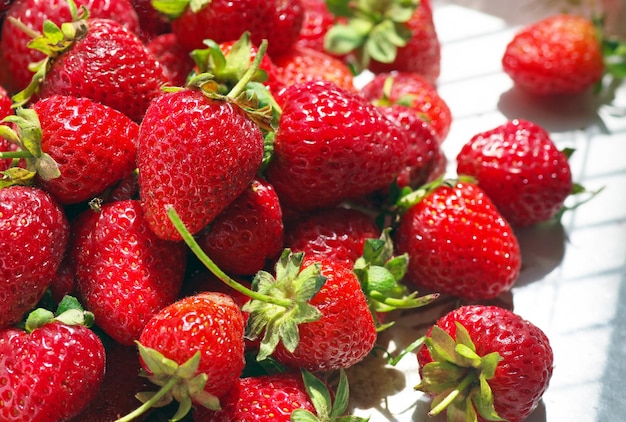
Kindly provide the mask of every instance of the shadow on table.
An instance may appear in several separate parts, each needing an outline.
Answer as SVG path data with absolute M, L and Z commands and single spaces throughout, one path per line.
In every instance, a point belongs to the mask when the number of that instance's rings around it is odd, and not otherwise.
M 542 279 L 560 265 L 564 257 L 567 238 L 565 230 L 562 224 L 557 221 L 551 221 L 516 230 L 515 232 L 520 246 L 522 258 L 522 266 L 521 271 L 515 286 L 522 286 Z

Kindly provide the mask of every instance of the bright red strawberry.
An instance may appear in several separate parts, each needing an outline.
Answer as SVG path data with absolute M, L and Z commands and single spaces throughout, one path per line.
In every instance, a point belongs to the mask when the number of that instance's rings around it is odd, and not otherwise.
M 177 211 L 190 232 L 197 233 L 206 226 L 248 187 L 260 167 L 264 151 L 264 139 L 260 127 L 229 97 L 215 97 L 211 93 L 189 88 L 164 94 L 152 102 L 140 126 L 138 154 L 139 183 L 142 206 L 151 228 L 160 238 L 181 240 L 180 235 L 171 223 L 167 214 L 169 208 L 173 207 Z
M 239 196 L 202 231 L 197 236 L 197 242 L 222 271 L 235 275 L 252 275 L 266 266 L 267 261 L 278 257 L 283 247 L 283 226 L 281 209 L 278 197 L 273 187 L 263 179 L 255 178 L 247 189 Z
M 336 206 L 345 200 L 357 198 L 387 186 L 393 182 L 403 167 L 403 155 L 407 145 L 407 140 L 398 127 L 363 97 L 339 87 L 331 82 L 323 81 L 313 81 L 290 86 L 279 97 L 283 108 L 274 145 L 274 156 L 267 169 L 268 180 L 275 188 L 283 205 L 289 208 L 302 211 Z
M 74 270 L 79 298 L 88 310 L 94 313 L 97 325 L 120 344 L 131 345 L 137 340 L 148 320 L 164 307 L 175 301 L 181 288 L 185 270 L 187 250 L 184 244 L 160 239 L 150 229 L 137 199 L 105 203 L 98 211 L 86 210 L 74 220 L 72 228 L 72 240 L 68 249 Z
M 442 181 L 438 180 L 404 198 L 407 210 L 400 218 L 395 235 L 397 253 L 408 253 L 409 259 L 406 281 L 434 291 L 469 299 L 491 299 L 511 289 L 519 274 L 521 263 L 519 244 L 511 227 L 501 215 L 483 190 L 474 184 L 462 181 Z
M 85 19 L 79 16 L 74 18 L 74 24 L 78 28 L 74 36 L 64 38 L 61 42 L 55 38 L 56 31 L 49 32 L 45 30 L 42 36 L 36 40 L 36 47 L 48 52 L 49 58 L 38 67 L 39 77 L 34 77 L 32 84 L 13 99 L 17 102 L 27 101 L 36 91 L 40 98 L 56 95 L 86 97 L 123 113 L 136 122 L 140 122 L 150 102 L 162 93 L 161 86 L 168 81 L 160 64 L 135 33 L 114 20 L 93 18 Z M 51 51 L 51 44 L 56 48 Z
M 338 16 L 347 18 L 347 22 L 341 22 L 326 32 L 325 48 L 332 53 L 341 55 L 350 54 L 356 56 L 356 70 L 368 69 L 375 73 L 389 72 L 393 70 L 420 74 L 431 83 L 435 83 L 440 73 L 441 47 L 434 23 L 430 1 L 424 0 L 417 2 L 396 1 L 374 2 L 367 0 L 352 1 L 348 0 L 342 0 L 327 3 L 332 13 Z M 364 22 L 370 25 L 369 30 L 364 30 Z
M 503 69 L 511 78 L 517 87 L 536 95 L 573 94 L 584 91 L 600 81 L 605 69 L 601 41 L 598 37 L 594 24 L 586 18 L 570 14 L 560 14 L 543 19 L 521 29 L 508 44 L 502 58 Z
M 102 343 L 94 332 L 81 323 L 69 322 L 62 313 L 55 318 L 51 312 L 39 309 L 32 313 L 26 323 L 26 331 L 16 328 L 6 328 L 0 332 L 0 420 L 8 422 L 55 422 L 68 420 L 83 410 L 96 395 L 105 373 L 105 351 Z
M 244 366 L 244 320 L 240 309 L 230 296 L 221 293 L 207 292 L 184 298 L 164 308 L 152 318 L 144 328 L 139 341 L 141 362 L 153 382 L 169 390 L 169 399 L 176 398 L 181 404 L 181 409 L 185 409 L 181 417 L 190 409 L 189 398 L 195 403 L 215 410 L 219 408 L 219 399 L 235 386 Z M 175 384 L 170 383 L 173 374 L 162 371 L 163 364 L 156 364 L 164 359 L 168 359 L 168 366 L 181 368 Z
M 522 120 L 513 120 L 490 130 L 474 135 L 462 148 L 457 156 L 457 173 L 472 176 L 493 202 L 506 220 L 514 227 L 528 226 L 553 218 L 563 207 L 564 201 L 573 192 L 572 176 L 567 154 L 557 149 L 548 132 L 533 122 Z
M 445 140 L 449 132 L 452 121 L 452 113 L 446 102 L 439 94 L 434 85 L 417 73 L 391 71 L 393 72 L 377 74 L 361 89 L 360 93 L 373 103 L 381 106 L 398 105 L 406 106 L 415 112 L 433 128 L 440 142 Z
M 0 120 L 4 119 L 5 117 L 13 114 L 12 106 L 12 102 L 11 98 L 4 87 L 0 86 Z
M 28 47 L 32 37 L 10 21 L 14 19 L 19 21 L 33 31 L 40 31 L 46 19 L 60 26 L 64 22 L 69 22 L 72 18 L 70 8 L 65 0 L 16 0 L 7 12 L 0 39 L 0 49 L 3 53 L 17 90 L 23 89 L 30 83 L 33 73 L 28 67 L 30 63 L 35 63 L 44 59 L 45 55 L 39 51 Z M 104 18 L 116 20 L 131 31 L 136 33 L 139 29 L 138 17 L 132 5 L 128 0 L 85 0 L 76 2 L 78 7 L 85 6 L 89 11 L 91 18 Z
M 163 9 L 171 18 L 172 32 L 176 34 L 188 51 L 204 47 L 203 41 L 209 39 L 219 43 L 238 39 L 246 31 L 250 31 L 252 42 L 259 46 L 263 39 L 267 39 L 269 56 L 277 56 L 288 49 L 297 39 L 303 21 L 303 8 L 300 0 L 249 0 L 241 1 L 213 0 L 197 6 L 192 2 L 180 2 L 180 8 L 175 11 Z
M 190 73 L 192 72 L 194 66 L 194 62 L 187 50 L 183 49 L 175 34 L 171 33 L 165 33 L 154 36 L 147 44 L 147 48 L 155 57 L 161 65 L 169 81 L 170 85 L 177 86 L 184 86 Z
M 346 90 L 351 91 L 356 91 L 354 83 L 354 76 L 351 70 L 343 61 L 324 52 L 300 45 L 294 45 L 290 50 L 279 56 L 273 59 L 277 69 L 277 75 L 284 85 L 288 86 L 300 83 L 317 80 L 329 81 Z
M 302 0 L 304 15 L 302 26 L 296 44 L 320 51 L 326 52 L 324 45 L 324 40 L 326 32 L 332 27 L 335 22 L 335 16 L 328 10 L 325 0 Z
M 3 252 L 0 267 L 0 298 L 3 304 L 3 310 L 0 314 L 0 328 L 7 327 L 20 321 L 25 313 L 32 309 L 43 296 L 59 266 L 65 252 L 69 234 L 69 228 L 64 212 L 56 201 L 49 194 L 38 188 L 18 185 L 0 188 L 0 248 Z
M 427 333 L 425 345 L 417 353 L 422 381 L 416 388 L 435 397 L 433 404 L 434 413 L 445 412 L 455 414 L 465 420 L 503 420 L 518 422 L 525 420 L 536 407 L 548 386 L 553 372 L 553 352 L 546 334 L 538 327 L 509 310 L 494 306 L 473 305 L 461 307 L 441 317 Z M 436 405 L 457 385 L 461 387 L 459 396 L 445 408 Z M 459 345 L 454 349 L 455 344 L 464 345 L 466 350 L 461 356 Z M 494 419 L 495 414 L 503 419 Z M 443 379 L 450 382 L 442 384 Z
M 332 208 L 305 215 L 286 227 L 285 234 L 285 247 L 289 248 L 294 252 L 304 252 L 306 256 L 310 258 L 318 256 L 329 258 L 343 263 L 347 266 L 352 267 L 357 259 L 363 255 L 363 249 L 366 239 L 378 239 L 381 233 L 372 216 L 356 209 L 338 208 Z
M 279 343 L 272 356 L 285 365 L 296 368 L 303 368 L 314 372 L 347 368 L 361 361 L 372 349 L 376 340 L 376 327 L 365 296 L 358 280 L 351 267 L 337 261 L 319 256 L 305 257 L 301 265 L 303 269 L 319 263 L 322 275 L 327 278 L 324 285 L 310 300 L 309 304 L 317 308 L 321 313 L 321 319 L 298 325 L 299 343 L 293 352 L 288 351 L 283 343 Z

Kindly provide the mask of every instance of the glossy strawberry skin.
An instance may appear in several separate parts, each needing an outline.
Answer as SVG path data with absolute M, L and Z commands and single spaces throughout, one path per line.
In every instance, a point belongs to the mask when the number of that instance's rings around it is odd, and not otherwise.
M 28 69 L 28 64 L 38 62 L 46 57 L 42 53 L 27 46 L 31 38 L 15 25 L 6 24 L 1 27 L 0 47 L 7 62 L 13 80 L 18 91 L 25 88 L 34 74 Z M 69 8 L 64 0 L 16 0 L 9 9 L 6 16 L 15 18 L 34 30 L 41 32 L 44 21 L 48 19 L 58 25 L 72 20 Z M 131 4 L 128 0 L 89 0 L 85 1 L 76 1 L 77 7 L 84 6 L 89 10 L 91 18 L 103 18 L 114 19 L 133 32 L 139 31 L 139 23 L 137 15 Z
M 221 401 L 222 411 L 210 411 L 197 407 L 194 417 L 194 422 L 262 421 L 269 420 L 277 422 L 290 422 L 292 412 L 296 409 L 306 409 L 316 415 L 315 409 L 307 392 L 299 372 L 284 372 L 276 374 L 242 378 L 238 380 L 237 384 Z
M 207 253 L 220 269 L 230 274 L 239 275 L 252 275 L 265 267 L 267 261 L 277 257 L 281 252 L 283 245 L 283 228 L 282 213 L 278 197 L 272 186 L 263 179 L 255 178 L 247 189 L 239 196 L 221 213 L 214 219 L 212 223 L 197 236 L 197 241 L 201 248 Z
M 139 169 L 139 182 L 142 205 L 147 219 L 152 229 L 159 237 L 177 240 L 182 239 L 167 216 L 168 207 L 173 206 L 190 232 L 197 233 L 207 225 L 235 199 L 251 182 L 260 166 L 263 155 L 264 143 L 261 131 L 257 125 L 245 115 L 241 109 L 228 102 L 208 99 L 201 93 L 190 89 L 166 94 L 153 101 L 140 127 L 137 164 Z
M 393 105 L 398 104 L 406 106 L 415 112 L 433 128 L 440 142 L 445 140 L 449 132 L 453 119 L 451 111 L 445 100 L 438 93 L 435 86 L 420 74 L 414 72 L 394 71 L 380 73 L 374 76 L 359 92 L 368 99 L 378 105 Z M 389 92 L 384 91 L 387 78 L 393 78 L 393 83 Z
M 175 34 L 171 33 L 165 33 L 154 36 L 146 45 L 147 49 L 151 52 L 161 65 L 168 79 L 170 85 L 177 86 L 184 86 L 188 76 L 193 69 L 194 65 L 193 60 L 189 54 L 181 45 Z
M 151 231 L 144 217 L 139 201 L 127 200 L 104 204 L 99 212 L 86 210 L 73 221 L 72 238 L 68 252 L 74 268 L 78 295 L 84 306 L 95 315 L 96 324 L 119 343 L 132 346 L 148 320 L 164 307 L 175 301 L 181 288 L 186 265 L 187 249 L 183 243 L 160 239 Z
M 219 43 L 239 39 L 245 29 L 250 32 L 251 39 L 255 45 L 260 45 L 263 39 L 268 39 L 268 54 L 273 57 L 281 54 L 288 49 L 297 39 L 303 21 L 303 9 L 300 0 L 248 0 L 235 2 L 224 0 L 215 0 L 195 13 L 188 7 L 181 16 L 172 21 L 172 32 L 176 34 L 185 48 L 190 51 L 196 48 L 204 48 L 203 40 L 210 39 Z
M 303 22 L 296 44 L 309 48 L 312 48 L 319 51 L 326 52 L 324 45 L 324 38 L 327 31 L 332 27 L 335 22 L 335 17 L 328 9 L 324 0 L 302 0 L 304 12 Z
M 207 292 L 184 298 L 164 308 L 150 320 L 144 329 L 139 340 L 142 345 L 156 350 L 179 364 L 186 362 L 199 350 L 201 355 L 198 373 L 205 373 L 209 376 L 204 390 L 218 397 L 222 397 L 234 386 L 244 367 L 244 320 L 240 309 L 230 296 L 221 293 Z
M 401 170 L 407 141 L 401 131 L 364 98 L 326 81 L 313 81 L 290 86 L 279 95 L 283 108 L 275 141 L 274 157 L 267 169 L 268 181 L 272 183 L 284 205 L 295 210 L 303 211 L 335 206 L 348 199 L 357 198 L 389 185 Z
M 63 210 L 51 196 L 39 188 L 20 186 L 12 186 L 0 189 L 0 248 L 3 252 L 0 261 L 0 298 L 3 304 L 3 310 L 0 314 L 0 328 L 7 327 L 18 322 L 24 314 L 35 306 L 49 286 L 66 250 L 69 234 L 69 226 Z
M 479 356 L 484 356 L 492 352 L 498 352 L 502 358 L 497 367 L 494 378 L 489 380 L 494 399 L 494 407 L 499 416 L 511 422 L 520 422 L 526 419 L 536 407 L 547 388 L 553 372 L 553 352 L 546 334 L 538 327 L 509 310 L 494 306 L 470 305 L 458 308 L 441 317 L 435 324 L 455 338 L 456 334 L 456 322 L 461 323 L 468 331 L 476 347 L 476 351 Z M 420 369 L 433 360 L 427 348 L 423 347 L 418 350 L 418 360 Z M 425 335 L 430 336 L 432 328 Z
M 139 126 L 124 114 L 87 98 L 59 95 L 54 95 L 40 100 L 33 104 L 33 109 L 37 112 L 42 130 L 42 150 L 50 155 L 57 162 L 61 175 L 48 181 L 38 178 L 41 185 L 52 194 L 61 204 L 75 204 L 91 199 L 131 174 L 135 167 L 136 151 L 136 142 Z
M 75 41 L 70 48 L 54 60 L 40 87 L 40 98 L 57 94 L 89 98 L 106 105 L 123 113 L 136 122 L 140 122 L 148 106 L 152 100 L 161 94 L 161 86 L 168 81 L 159 62 L 147 49 L 138 36 L 114 20 L 93 18 L 88 20 L 88 32 L 84 37 Z
M 395 60 L 391 63 L 384 63 L 372 60 L 368 66 L 369 70 L 376 74 L 381 73 L 389 72 L 393 70 L 398 71 L 416 73 L 426 78 L 429 82 L 434 84 L 439 76 L 441 63 L 441 46 L 433 19 L 433 14 L 430 0 L 421 0 L 412 16 L 405 24 L 412 34 L 412 36 L 404 47 L 398 48 Z
M 519 244 L 510 226 L 484 192 L 476 185 L 465 182 L 458 182 L 453 186 L 441 185 L 403 214 L 398 225 L 394 239 L 398 253 L 409 253 L 409 262 L 406 281 L 442 294 L 446 293 L 466 299 L 491 299 L 511 289 L 519 274 L 521 263 Z
M 584 17 L 563 14 L 551 16 L 521 29 L 508 44 L 502 58 L 503 69 L 511 78 L 518 87 L 534 95 L 575 94 L 584 91 L 599 81 L 604 73 L 604 64 L 601 49 L 593 23 Z
M 475 177 L 479 186 L 484 190 L 506 220 L 514 227 L 522 227 L 548 220 L 554 216 L 562 209 L 564 201 L 572 191 L 572 173 L 566 155 L 557 149 L 548 132 L 533 122 L 522 120 L 513 120 L 488 131 L 476 134 L 462 147 L 457 156 L 457 172 Z
M 372 216 L 354 209 L 340 208 L 332 208 L 305 215 L 286 227 L 285 233 L 285 247 L 289 248 L 294 252 L 304 252 L 306 257 L 313 258 L 317 256 L 329 258 L 343 263 L 347 266 L 352 267 L 354 263 L 363 253 L 364 244 L 366 239 L 378 239 L 381 233 Z
M 290 367 L 307 369 L 312 372 L 347 368 L 361 361 L 372 349 L 376 340 L 376 329 L 373 318 L 358 280 L 352 271 L 352 267 L 336 261 L 318 256 L 304 257 L 303 268 L 318 262 L 321 266 L 321 272 L 327 279 L 323 287 L 309 302 L 321 311 L 322 316 L 319 320 L 299 325 L 298 329 L 300 338 L 298 345 L 293 353 L 288 352 L 280 342 L 273 355 L 278 361 Z
M 105 352 L 102 343 L 93 331 L 82 325 L 70 326 L 57 322 L 52 322 L 34 330 L 29 334 L 19 329 L 10 328 L 0 331 L 0 396 L 3 404 L 0 408 L 0 419 L 9 422 L 55 422 L 66 420 L 80 412 L 95 396 L 104 377 L 105 369 Z

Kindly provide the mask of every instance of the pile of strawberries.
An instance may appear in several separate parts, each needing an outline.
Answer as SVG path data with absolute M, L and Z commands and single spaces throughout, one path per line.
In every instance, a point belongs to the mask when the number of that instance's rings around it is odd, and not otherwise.
M 448 294 L 466 304 L 443 316 L 414 344 L 422 381 L 415 387 L 434 398 L 431 414 L 447 412 L 449 420 L 523 420 L 534 410 L 550 382 L 554 355 L 542 330 L 509 310 L 485 303 L 512 289 L 523 264 L 515 229 L 558 218 L 568 197 L 584 189 L 573 182 L 566 151 L 559 151 L 546 131 L 531 121 L 514 120 L 483 133 L 471 134 L 457 157 L 446 157 L 441 147 L 452 125 L 451 111 L 436 90 L 441 51 L 429 1 L 216 0 L 185 3 L 168 0 L 4 0 L 0 5 L 0 301 L 0 421 L 192 420 L 197 421 L 349 421 L 348 386 L 345 370 L 359 363 L 376 347 L 378 332 L 392 326 L 395 310 L 424 307 Z M 618 42 L 597 38 L 592 21 L 563 14 L 522 30 L 509 45 L 501 63 L 518 87 L 538 96 L 578 93 L 602 83 L 607 74 L 626 76 Z M 354 78 L 365 71 L 373 77 L 359 88 Z M 447 176 L 448 158 L 457 162 L 457 176 Z

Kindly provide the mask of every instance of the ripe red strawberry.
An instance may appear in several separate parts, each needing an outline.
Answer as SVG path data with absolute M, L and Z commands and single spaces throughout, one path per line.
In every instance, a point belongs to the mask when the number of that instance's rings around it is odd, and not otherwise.
M 553 372 L 553 353 L 548 339 L 541 329 L 509 310 L 494 306 L 473 305 L 460 307 L 441 317 L 427 333 L 425 345 L 417 353 L 422 380 L 416 388 L 435 397 L 432 413 L 446 412 L 464 420 L 506 420 L 512 422 L 520 422 L 526 419 L 537 406 L 548 386 Z M 443 404 L 437 405 L 458 385 L 461 393 L 444 409 Z M 465 352 L 460 353 L 460 345 L 464 345 Z M 495 414 L 503 419 L 494 419 Z
M 313 81 L 290 86 L 279 97 L 283 108 L 274 145 L 274 156 L 267 169 L 268 180 L 275 188 L 281 201 L 286 207 L 301 211 L 335 206 L 346 200 L 360 197 L 387 186 L 393 182 L 403 167 L 403 155 L 408 141 L 398 127 L 363 97 L 325 81 Z
M 332 13 L 343 18 L 347 18 L 347 22 L 342 21 L 327 32 L 325 42 L 325 48 L 332 53 L 341 55 L 352 54 L 356 56 L 356 70 L 368 69 L 375 73 L 388 72 L 394 70 L 405 72 L 418 73 L 434 84 L 440 73 L 441 47 L 434 23 L 429 0 L 422 0 L 418 2 L 388 1 L 375 3 L 368 0 L 349 1 L 344 0 L 327 3 Z
M 12 102 L 11 98 L 4 87 L 0 86 L 0 120 L 4 119 L 5 117 L 13 114 L 12 106 Z
M 161 65 L 169 81 L 170 85 L 177 86 L 184 86 L 190 73 L 192 72 L 194 65 L 194 61 L 186 50 L 182 48 L 175 34 L 171 33 L 165 33 L 154 36 L 146 45 L 147 49 L 154 55 Z
M 72 18 L 70 8 L 65 0 L 16 0 L 8 10 L 2 30 L 0 40 L 0 48 L 8 65 L 13 80 L 18 90 L 24 89 L 30 82 L 34 73 L 28 69 L 29 63 L 37 63 L 45 58 L 43 52 L 27 47 L 32 37 L 10 21 L 14 19 L 19 21 L 24 25 L 34 31 L 40 31 L 46 19 L 60 26 L 64 22 L 69 22 Z M 89 11 L 91 18 L 104 18 L 116 20 L 131 31 L 136 32 L 140 29 L 137 15 L 131 3 L 127 0 L 85 0 L 76 2 L 78 7 L 85 6 Z
M 153 3 L 158 8 L 171 17 L 172 32 L 176 34 L 185 48 L 190 51 L 204 46 L 203 41 L 209 39 L 219 43 L 238 39 L 246 31 L 250 31 L 252 42 L 259 46 L 263 39 L 267 39 L 269 56 L 277 56 L 288 49 L 297 39 L 303 21 L 303 8 L 300 0 L 250 0 L 240 1 L 214 0 L 201 5 L 196 5 L 192 2 L 182 2 L 177 10 L 159 7 L 159 3 Z
M 352 267 L 357 259 L 363 255 L 363 249 L 366 239 L 378 239 L 381 233 L 372 216 L 356 209 L 338 208 L 332 208 L 305 215 L 285 228 L 285 247 L 289 248 L 294 252 L 304 252 L 307 257 L 312 258 L 317 256 L 329 258 L 343 263 L 347 266 Z
M 59 41 L 56 32 L 44 29 L 43 35 L 32 42 L 38 48 L 47 53 L 49 58 L 39 66 L 38 73 L 29 86 L 13 99 L 18 103 L 28 100 L 39 88 L 38 94 L 40 98 L 55 95 L 86 97 L 120 111 L 136 122 L 140 122 L 150 102 L 162 93 L 161 86 L 168 81 L 159 62 L 147 49 L 138 36 L 114 20 L 93 18 L 86 19 L 76 16 L 73 24 L 77 27 L 76 34 Z
M 230 296 L 221 293 L 207 292 L 184 298 L 164 308 L 152 318 L 144 328 L 139 341 L 139 348 L 142 365 L 149 375 L 150 380 L 169 392 L 166 396 L 170 401 L 173 397 L 182 404 L 178 416 L 182 417 L 190 410 L 191 402 L 216 410 L 219 406 L 219 399 L 235 386 L 244 366 L 244 320 L 240 309 Z M 164 361 L 168 367 L 180 368 L 173 385 L 173 373 L 164 371 Z
M 68 250 L 74 270 L 79 298 L 88 310 L 94 313 L 97 325 L 120 344 L 130 345 L 138 339 L 145 324 L 161 309 L 175 301 L 181 288 L 185 270 L 187 250 L 184 244 L 160 239 L 150 229 L 137 199 L 105 203 L 98 211 L 86 210 L 74 220 L 72 227 L 72 240 Z
M 44 294 L 59 266 L 65 252 L 69 234 L 69 228 L 64 212 L 56 201 L 48 194 L 39 188 L 22 186 L 0 187 L 0 247 L 2 251 L 2 264 L 0 268 L 0 297 L 4 307 L 0 315 L 0 328 L 7 327 L 20 321 L 23 315 L 34 307 Z
M 422 287 L 441 293 L 446 293 L 468 299 L 491 299 L 511 289 L 519 274 L 521 261 L 519 245 L 511 227 L 501 215 L 486 194 L 475 184 L 462 181 L 442 181 L 438 180 L 399 201 L 405 201 L 407 210 L 400 218 L 395 235 L 397 253 L 408 253 L 409 261 L 406 280 Z
M 328 10 L 325 0 L 302 0 L 304 15 L 302 25 L 296 44 L 320 51 L 326 52 L 324 45 L 324 39 L 327 31 L 332 27 L 335 22 L 335 16 Z
M 304 270 L 309 266 L 319 264 L 322 276 L 326 277 L 326 281 L 319 291 L 310 299 L 309 304 L 317 308 L 321 313 L 321 318 L 315 321 L 298 325 L 299 343 L 293 352 L 288 351 L 283 343 L 279 343 L 272 356 L 280 362 L 290 367 L 306 369 L 313 372 L 347 368 L 361 361 L 372 349 L 376 340 L 376 327 L 365 296 L 358 280 L 351 267 L 331 259 L 319 256 L 305 257 L 301 265 Z
M 8 422 L 54 422 L 68 420 L 85 408 L 96 395 L 105 373 L 105 351 L 101 341 L 94 332 L 85 326 L 83 321 L 68 322 L 67 313 L 59 315 L 55 318 L 51 312 L 39 309 L 31 314 L 26 323 L 26 331 L 18 328 L 6 328 L 0 331 L 0 403 L 0 420 Z
M 197 242 L 222 271 L 236 275 L 252 275 L 265 267 L 267 261 L 278 257 L 283 247 L 283 226 L 281 209 L 278 197 L 273 187 L 263 179 L 255 178 L 249 186 L 221 213 L 202 231 L 197 236 Z
M 441 143 L 445 140 L 449 132 L 452 121 L 451 111 L 445 100 L 441 97 L 434 86 L 422 76 L 413 72 L 403 72 L 394 71 L 375 75 L 360 91 L 362 95 L 375 104 L 383 106 L 396 105 L 406 106 L 415 112 L 432 127 Z
M 153 231 L 161 238 L 181 240 L 180 235 L 171 223 L 167 215 L 168 209 L 172 207 L 178 212 L 190 232 L 197 233 L 207 225 L 247 188 L 260 167 L 264 151 L 264 139 L 260 128 L 243 110 L 232 97 L 216 96 L 211 93 L 188 88 L 178 91 L 167 93 L 155 99 L 148 109 L 140 127 L 137 164 L 139 171 L 140 194 L 146 218 Z
M 151 42 L 154 38 L 164 34 L 170 33 L 171 29 L 169 19 L 155 9 L 150 0 L 130 0 L 131 3 L 138 17 L 139 28 L 136 32 L 145 43 Z
M 602 41 L 598 38 L 596 29 L 591 21 L 586 18 L 570 14 L 559 14 L 535 22 L 521 29 L 508 44 L 502 58 L 503 69 L 511 78 L 517 87 L 536 95 L 573 94 L 584 91 L 600 81 L 605 69 L 602 48 Z
M 473 176 L 479 185 L 494 203 L 504 218 L 514 227 L 527 226 L 553 218 L 563 207 L 564 201 L 572 192 L 573 187 L 571 171 L 566 153 L 557 149 L 548 132 L 533 122 L 522 120 L 513 120 L 490 130 L 474 135 L 462 148 L 457 156 L 457 173 Z
M 277 69 L 276 74 L 285 86 L 311 81 L 318 80 L 329 81 L 346 90 L 351 91 L 356 91 L 354 83 L 354 76 L 351 70 L 343 61 L 324 52 L 300 45 L 294 45 L 290 50 L 279 56 L 273 59 Z

